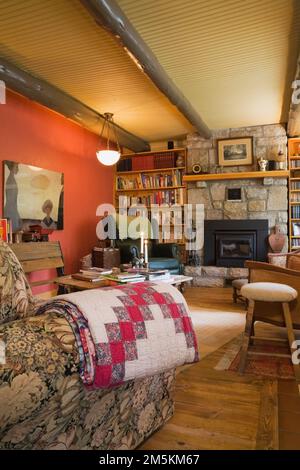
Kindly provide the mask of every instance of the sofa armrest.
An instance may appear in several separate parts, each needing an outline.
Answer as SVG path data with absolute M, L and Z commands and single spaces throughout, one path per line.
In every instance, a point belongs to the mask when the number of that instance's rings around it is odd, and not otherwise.
M 175 243 L 153 243 L 151 251 L 151 256 L 153 257 L 157 257 L 174 258 L 179 259 L 179 248 L 177 244 Z

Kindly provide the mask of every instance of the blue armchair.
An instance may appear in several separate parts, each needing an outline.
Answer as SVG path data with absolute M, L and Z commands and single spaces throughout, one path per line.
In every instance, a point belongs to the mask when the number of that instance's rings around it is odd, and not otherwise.
M 152 269 L 168 269 L 173 274 L 181 274 L 183 271 L 183 265 L 181 261 L 178 244 L 174 243 L 158 243 L 152 240 L 149 244 L 149 267 Z M 132 261 L 134 257 L 140 257 L 140 239 L 125 239 L 123 240 L 116 240 L 116 246 L 120 249 L 121 263 L 128 263 Z

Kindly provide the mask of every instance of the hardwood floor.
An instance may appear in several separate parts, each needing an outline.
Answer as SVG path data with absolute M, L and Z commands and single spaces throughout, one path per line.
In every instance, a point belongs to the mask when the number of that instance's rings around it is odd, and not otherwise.
M 199 341 L 201 360 L 198 364 L 183 367 L 178 373 L 175 403 L 176 410 L 174 417 L 160 430 L 153 435 L 143 444 L 142 449 L 290 449 L 300 449 L 300 434 L 298 429 L 300 420 L 300 399 L 294 382 L 262 380 L 252 376 L 240 376 L 234 372 L 214 370 L 214 367 L 225 352 L 225 345 L 244 330 L 245 314 L 242 304 L 233 305 L 231 298 L 231 289 L 199 288 L 191 288 L 186 290 L 185 296 L 190 308 Z

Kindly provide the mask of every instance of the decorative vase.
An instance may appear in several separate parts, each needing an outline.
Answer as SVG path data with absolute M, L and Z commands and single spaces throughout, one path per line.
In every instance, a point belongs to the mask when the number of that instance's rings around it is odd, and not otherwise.
M 285 235 L 282 234 L 279 226 L 275 225 L 274 231 L 268 238 L 269 244 L 271 248 L 274 253 L 280 253 L 282 250 L 284 246 L 286 238 Z
M 267 169 L 267 167 L 268 161 L 262 158 L 258 160 L 259 170 L 262 171 L 266 171 Z

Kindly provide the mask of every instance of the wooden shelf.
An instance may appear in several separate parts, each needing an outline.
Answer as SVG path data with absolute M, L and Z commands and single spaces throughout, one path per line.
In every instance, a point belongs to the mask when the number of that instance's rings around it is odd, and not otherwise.
M 119 206 L 115 206 L 116 209 L 123 209 L 134 208 L 141 209 L 145 208 L 151 210 L 152 207 L 164 209 L 171 208 L 175 207 L 173 206 L 180 207 L 184 207 L 184 204 L 177 204 L 177 203 L 165 205 L 154 204 L 151 206 L 143 205 L 142 203 L 137 205 L 136 204 L 129 206 L 125 207 Z
M 116 191 L 117 193 L 122 192 L 127 192 L 146 191 L 164 191 L 178 189 L 185 188 L 185 186 L 169 186 L 171 187 L 167 187 L 149 188 L 142 188 L 124 189 L 116 189 Z
M 168 172 L 178 170 L 185 170 L 185 167 L 172 167 L 170 168 L 153 169 L 147 170 L 136 170 L 120 172 L 116 172 L 117 177 L 118 176 L 135 174 L 144 173 L 155 173 Z
M 198 181 L 221 180 L 231 180 L 244 179 L 267 178 L 274 178 L 272 177 L 281 178 L 289 178 L 289 170 L 276 170 L 274 171 L 257 171 L 243 172 L 231 173 L 213 174 L 209 174 L 187 175 L 183 176 L 183 181 L 188 182 Z
M 121 154 L 121 158 L 126 158 L 136 156 L 140 156 L 160 154 L 176 152 L 186 152 L 186 150 L 183 146 L 183 148 L 179 147 L 179 148 L 170 149 L 158 150 L 152 150 L 144 152 L 134 153 Z
M 288 232 L 289 238 L 289 244 L 290 250 L 300 250 L 300 245 L 294 246 L 294 240 L 300 240 L 300 236 L 293 235 L 293 224 L 298 222 L 300 222 L 300 218 L 296 217 L 293 218 L 292 216 L 296 211 L 299 217 L 299 213 L 300 201 L 293 201 L 293 193 L 295 194 L 300 193 L 300 188 L 292 189 L 293 181 L 300 181 L 300 177 L 298 176 L 300 171 L 300 167 L 292 167 L 294 162 L 300 161 L 299 151 L 300 139 L 298 138 L 288 139 L 288 162 L 290 170 L 289 185 L 289 228 Z
M 176 178 L 176 172 L 180 172 L 181 177 L 186 173 L 187 153 L 186 148 L 175 148 L 137 153 L 129 153 L 121 155 L 121 160 L 132 159 L 132 165 L 129 166 L 130 162 L 122 164 L 116 168 L 114 175 L 114 200 L 117 212 L 119 212 L 123 209 L 135 208 L 137 214 L 145 208 L 150 220 L 153 214 L 153 209 L 163 215 L 168 210 L 178 210 L 182 212 L 187 199 L 187 185 L 182 182 L 182 178 Z M 164 240 L 160 232 L 160 243 L 167 243 L 174 242 L 173 236 L 177 227 L 183 229 L 182 225 L 170 223 L 170 240 Z M 184 260 L 185 258 L 185 237 L 180 235 L 180 240 L 174 241 L 180 246 Z M 159 184 L 160 180 L 162 184 L 172 184 L 172 186 L 144 187 L 142 183 Z M 144 158 L 146 160 L 145 165 L 148 169 L 136 169 L 136 167 L 143 166 L 138 163 Z M 171 204 L 172 194 L 178 203 Z M 118 180 L 124 187 L 124 189 L 118 189 Z M 124 204 L 129 204 L 127 208 L 123 207 L 123 201 L 119 199 L 121 196 L 124 200 Z M 161 232 L 163 228 L 160 224 L 159 231 Z M 139 203 L 136 201 L 144 201 L 145 204 Z M 162 201 L 168 201 L 168 204 L 163 204 Z M 180 155 L 182 161 L 177 160 Z M 163 168 L 154 168 L 159 165 Z M 160 201 L 156 205 L 154 201 Z M 180 166 L 176 166 L 177 161 Z

